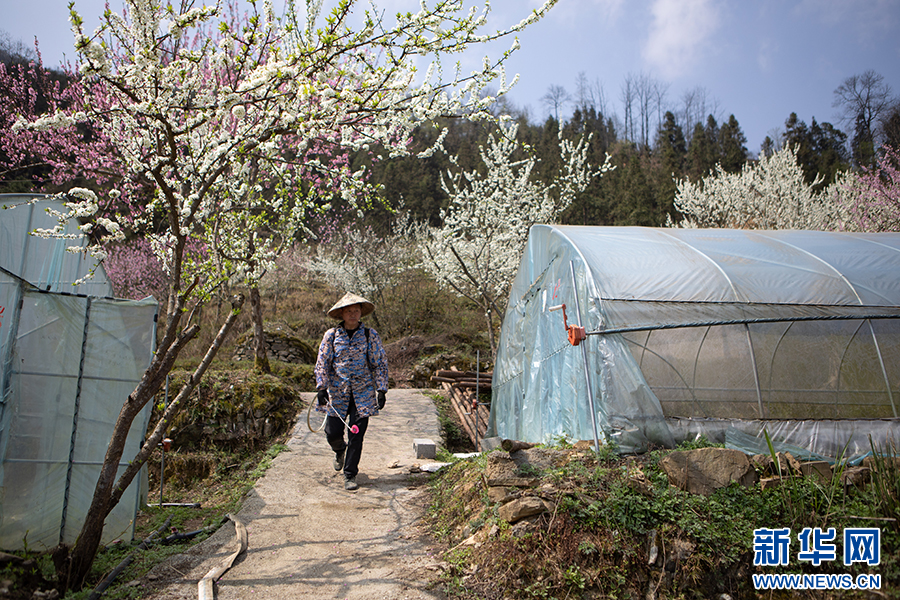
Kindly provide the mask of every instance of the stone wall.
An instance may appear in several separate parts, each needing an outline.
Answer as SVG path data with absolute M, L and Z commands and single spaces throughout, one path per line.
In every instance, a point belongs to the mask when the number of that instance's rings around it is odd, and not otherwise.
M 267 323 L 264 327 L 267 355 L 268 359 L 289 363 L 314 364 L 316 359 L 317 350 L 296 336 L 287 326 Z M 254 357 L 252 332 L 248 332 L 239 339 L 232 359 L 236 361 L 248 360 L 252 361 Z

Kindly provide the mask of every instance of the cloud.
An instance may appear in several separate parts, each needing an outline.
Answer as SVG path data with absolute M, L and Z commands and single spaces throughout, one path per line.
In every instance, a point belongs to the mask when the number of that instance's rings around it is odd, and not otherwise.
M 654 0 L 651 8 L 652 20 L 648 37 L 643 49 L 643 56 L 649 67 L 665 79 L 674 79 L 687 72 L 697 60 L 712 35 L 719 27 L 719 11 L 714 0 Z
M 880 43 L 885 39 L 896 40 L 896 32 L 900 19 L 897 0 L 804 0 L 797 6 L 797 13 L 803 18 L 809 19 L 838 30 L 852 31 L 858 43 L 865 45 Z
M 567 0 L 563 2 L 559 2 L 549 12 L 550 18 L 567 25 L 574 26 L 584 23 L 586 19 L 595 23 L 613 22 L 622 17 L 624 8 L 626 8 L 626 0 Z M 533 6 L 528 8 L 535 8 L 544 2 L 532 0 Z
M 760 71 L 764 73 L 772 72 L 771 71 L 775 65 L 775 58 L 778 48 L 777 42 L 770 38 L 764 38 L 759 43 L 757 49 L 757 65 Z

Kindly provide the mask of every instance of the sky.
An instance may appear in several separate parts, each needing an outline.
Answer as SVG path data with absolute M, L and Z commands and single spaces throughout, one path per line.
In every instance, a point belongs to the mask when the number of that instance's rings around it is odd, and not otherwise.
M 521 47 L 507 60 L 507 76 L 520 75 L 508 98 L 518 108 L 527 109 L 532 121 L 542 121 L 551 113 L 543 99 L 552 85 L 575 97 L 579 79 L 602 97 L 605 114 L 623 118 L 622 89 L 626 80 L 644 78 L 657 84 L 664 93 L 663 107 L 677 114 L 689 94 L 704 99 L 709 112 L 722 124 L 733 113 L 747 138 L 747 150 L 756 155 L 766 135 L 775 138 L 792 112 L 809 126 L 813 118 L 819 123 L 828 122 L 850 133 L 839 121 L 839 110 L 833 106 L 835 89 L 848 77 L 872 70 L 881 75 L 896 94 L 900 95 L 900 0 L 560 0 L 545 17 L 518 35 Z M 31 46 L 37 36 L 45 66 L 58 66 L 65 57 L 74 58 L 66 0 L 0 0 L 0 36 Z M 487 26 L 491 31 L 515 25 L 542 2 L 535 0 L 492 0 Z M 97 26 L 106 0 L 74 0 L 88 31 Z M 472 68 L 486 54 L 493 56 L 511 46 L 511 39 L 461 55 L 462 69 Z M 375 0 L 387 14 L 418 9 L 419 0 Z M 122 0 L 109 0 L 111 10 L 121 12 Z M 465 0 L 465 6 L 484 6 L 484 0 Z M 570 115 L 575 105 L 564 106 L 560 117 Z M 273 0 L 277 14 L 284 0 Z

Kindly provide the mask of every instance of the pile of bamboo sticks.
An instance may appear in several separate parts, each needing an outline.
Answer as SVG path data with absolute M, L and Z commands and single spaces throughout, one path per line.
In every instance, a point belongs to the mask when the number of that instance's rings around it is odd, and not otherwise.
M 445 370 L 438 370 L 431 378 L 432 381 L 450 384 L 450 388 L 476 390 L 490 392 L 493 372 L 485 372 L 479 373 L 471 371 Z
M 449 370 L 439 370 L 431 377 L 432 381 L 440 383 L 443 389 L 448 392 L 451 403 L 467 434 L 475 446 L 477 450 L 481 450 L 480 445 L 487 429 L 490 412 L 490 403 L 481 401 L 477 392 L 490 392 L 493 372 L 484 372 L 460 371 L 453 368 Z

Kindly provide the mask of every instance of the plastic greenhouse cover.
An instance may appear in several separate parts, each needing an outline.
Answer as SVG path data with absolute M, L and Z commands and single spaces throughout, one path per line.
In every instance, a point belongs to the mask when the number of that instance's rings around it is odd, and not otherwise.
M 13 319 L 3 321 L 4 336 L 0 354 L 3 359 L 4 391 L 0 411 L 0 548 L 19 549 L 26 543 L 32 548 L 74 542 L 88 510 L 111 431 L 125 398 L 134 389 L 149 362 L 155 343 L 154 322 L 157 309 L 156 300 L 131 301 L 38 291 L 26 283 L 2 271 L 0 292 L 8 297 L 18 288 L 22 302 Z M 133 520 L 140 498 L 140 486 L 134 481 L 104 524 L 103 544 L 119 538 L 133 530 Z M 133 425 L 127 438 L 124 460 L 137 453 L 146 430 L 149 404 Z
M 555 437 L 593 439 L 589 388 L 602 440 L 615 441 L 623 452 L 640 452 L 652 444 L 672 445 L 686 434 L 671 420 L 685 417 L 742 420 L 752 434 L 757 419 L 775 429 L 774 419 L 796 424 L 789 437 L 808 447 L 810 440 L 847 433 L 810 424 L 822 405 L 830 415 L 857 420 L 897 416 L 900 345 L 900 234 L 869 234 L 791 231 L 657 229 L 630 227 L 580 227 L 539 225 L 532 227 L 509 298 L 495 367 L 489 435 L 532 441 L 549 441 Z M 568 345 L 561 312 L 549 310 L 565 303 L 569 324 L 583 324 L 589 334 L 581 349 Z M 882 432 L 890 435 L 898 421 L 888 421 Z

